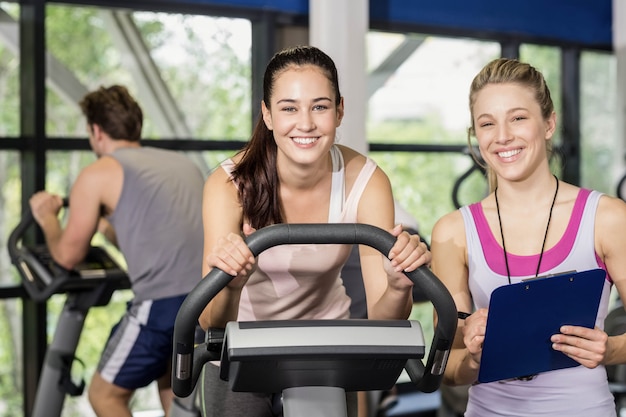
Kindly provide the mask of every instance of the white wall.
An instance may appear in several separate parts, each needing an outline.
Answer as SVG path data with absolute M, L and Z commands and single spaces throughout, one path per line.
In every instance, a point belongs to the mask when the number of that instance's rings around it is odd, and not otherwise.
M 366 39 L 369 26 L 369 0 L 309 0 L 309 16 L 310 44 L 321 49 L 333 58 L 338 69 L 341 93 L 344 98 L 345 116 L 338 132 L 338 142 L 351 147 L 363 153 L 367 152 L 366 128 L 367 106 Z

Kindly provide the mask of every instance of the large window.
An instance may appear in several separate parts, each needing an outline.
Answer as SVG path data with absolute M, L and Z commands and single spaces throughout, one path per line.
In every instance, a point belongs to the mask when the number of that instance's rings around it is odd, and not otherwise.
M 260 68 L 258 51 L 273 43 L 263 38 L 258 49 L 252 47 L 272 24 L 290 26 L 288 16 L 254 25 L 264 16 L 239 15 L 227 17 L 193 14 L 155 12 L 85 6 L 45 3 L 46 80 L 44 138 L 35 138 L 45 151 L 45 189 L 66 196 L 80 170 L 96 159 L 87 147 L 85 123 L 77 103 L 88 91 L 113 84 L 125 84 L 144 108 L 144 138 L 157 146 L 180 148 L 206 174 L 235 151 L 209 146 L 213 143 L 247 141 L 252 129 L 252 115 L 258 108 L 251 98 L 259 86 L 252 85 L 253 64 Z M 428 240 L 436 220 L 459 205 L 479 201 L 487 192 L 485 179 L 468 153 L 467 130 L 469 123 L 468 95 L 471 80 L 484 64 L 502 54 L 503 45 L 509 53 L 519 44 L 430 34 L 371 31 L 367 36 L 368 88 L 367 143 L 378 146 L 369 154 L 390 177 L 397 202 L 417 220 L 421 234 Z M 18 20 L 21 3 L 0 1 L 0 258 L 0 289 L 16 286 L 20 279 L 8 256 L 5 242 L 22 215 L 22 181 L 32 181 L 33 161 L 22 158 L 21 151 L 30 150 L 31 138 L 20 138 L 20 84 L 21 70 Z M 583 51 L 581 55 L 581 150 L 581 185 L 612 194 L 624 167 L 623 145 L 616 144 L 616 61 L 610 53 Z M 22 415 L 22 301 L 0 298 L 0 335 L 7 335 L 0 350 L 0 416 Z M 118 291 L 109 306 L 91 311 L 77 355 L 86 365 L 75 370 L 89 381 L 111 325 L 117 321 L 131 295 L 129 291 Z M 555 46 L 520 44 L 519 56 L 545 73 L 559 117 L 562 113 L 562 49 Z M 84 396 L 68 400 L 63 417 L 94 416 Z M 153 386 L 134 399 L 135 412 L 159 407 Z M 56 294 L 48 304 L 48 334 L 52 334 L 65 297 Z M 431 338 L 432 309 L 424 305 L 414 309 L 414 317 L 422 322 L 428 342 Z M 122 256 L 97 235 L 93 244 L 104 245 L 123 263 Z M 555 138 L 555 145 L 563 145 L 562 131 Z M 561 159 L 555 158 L 554 167 L 558 170 Z
M 370 94 L 367 128 L 368 142 L 386 144 L 416 144 L 425 145 L 423 152 L 399 153 L 375 152 L 371 155 L 390 177 L 397 201 L 419 221 L 420 231 L 428 241 L 432 227 L 438 218 L 455 209 L 455 202 L 465 204 L 479 200 L 485 193 L 486 184 L 479 170 L 473 170 L 466 180 L 454 185 L 474 165 L 471 156 L 462 149 L 467 147 L 467 129 L 470 124 L 468 97 L 470 83 L 480 68 L 490 60 L 500 56 L 500 47 L 498 43 L 422 35 L 407 35 L 373 32 L 368 35 L 368 49 L 370 60 Z M 450 150 L 435 148 L 434 145 L 453 146 Z M 402 62 L 397 67 L 394 62 Z
M 19 69 L 20 67 L 18 49 L 18 31 L 17 24 L 13 24 L 16 18 L 19 14 L 19 5 L 0 1 L 0 137 L 16 137 L 19 133 Z
M 611 195 L 616 195 L 616 188 L 619 180 L 624 174 L 624 147 L 619 141 L 617 122 L 618 114 L 616 77 L 616 59 L 614 55 L 606 53 L 590 52 L 584 52 L 581 56 L 581 168 L 582 186 L 602 191 Z
M 144 108 L 145 120 L 144 138 L 225 139 L 243 140 L 250 133 L 250 62 L 251 28 L 248 20 L 213 17 L 62 6 L 47 6 L 46 42 L 51 58 L 51 69 L 57 70 L 49 74 L 50 92 L 47 103 L 47 132 L 49 136 L 85 136 L 77 103 L 86 92 L 104 85 L 125 84 Z
M 145 121 L 143 137 L 150 140 L 246 141 L 251 132 L 251 24 L 249 20 L 207 16 L 161 13 L 50 4 L 46 8 L 45 42 L 47 48 L 46 71 L 46 142 L 46 190 L 66 196 L 80 170 L 95 160 L 95 155 L 88 150 L 85 124 L 78 103 L 88 91 L 113 84 L 125 84 L 143 107 Z M 0 139 L 12 139 L 20 136 L 20 123 L 19 6 L 14 3 L 0 2 Z M 0 350 L 0 368 L 4 377 L 0 379 L 0 416 L 23 415 L 21 312 L 21 300 L 0 299 L 0 331 L 6 342 Z M 20 278 L 9 260 L 6 245 L 8 235 L 21 218 L 22 167 L 19 150 L 0 150 L 0 213 L 0 286 L 9 287 L 19 284 Z M 76 354 L 84 365 L 77 361 L 72 368 L 75 381 L 85 378 L 88 384 L 110 330 L 122 314 L 132 294 L 126 290 L 116 292 L 107 307 L 90 309 Z M 189 157 L 205 174 L 233 152 L 217 151 L 187 151 Z M 155 385 L 139 392 L 133 400 L 134 412 L 160 408 Z M 63 417 L 94 415 L 84 395 L 65 400 Z M 48 337 L 52 337 L 66 296 L 56 294 L 46 304 L 48 312 Z M 93 243 L 104 246 L 124 265 L 123 257 L 97 234 Z

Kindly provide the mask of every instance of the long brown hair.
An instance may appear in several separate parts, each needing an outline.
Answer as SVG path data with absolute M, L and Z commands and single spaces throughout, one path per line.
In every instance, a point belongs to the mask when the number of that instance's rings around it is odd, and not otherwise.
M 277 147 L 272 133 L 265 124 L 261 115 L 257 121 L 251 138 L 242 151 L 242 157 L 235 167 L 232 174 L 234 183 L 238 185 L 239 200 L 242 206 L 244 218 L 256 229 L 266 226 L 283 222 L 283 213 L 282 206 L 279 196 L 279 182 L 277 170 Z M 339 106 L 341 99 L 339 88 L 337 69 L 332 59 L 318 48 L 310 46 L 299 46 L 284 50 L 274 55 L 270 61 L 265 71 L 263 83 L 263 99 L 265 106 L 269 109 L 276 79 L 281 73 L 290 68 L 311 65 L 318 66 L 331 83 L 335 94 L 335 103 Z

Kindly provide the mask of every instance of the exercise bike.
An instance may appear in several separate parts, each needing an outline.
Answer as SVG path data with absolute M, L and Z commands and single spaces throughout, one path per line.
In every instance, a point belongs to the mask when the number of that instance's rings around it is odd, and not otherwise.
M 71 374 L 72 365 L 79 359 L 74 356 L 89 308 L 108 304 L 115 290 L 131 288 L 127 274 L 102 247 L 91 246 L 84 260 L 71 270 L 67 270 L 53 261 L 46 244 L 30 245 L 21 244 L 24 234 L 35 223 L 31 210 L 27 209 L 16 227 L 9 236 L 8 249 L 11 261 L 20 274 L 23 286 L 30 298 L 37 302 L 46 302 L 53 294 L 66 293 L 67 297 L 57 323 L 56 329 L 45 356 L 32 413 L 33 417 L 49 417 L 60 416 L 66 396 L 77 396 L 83 393 L 86 381 L 73 382 Z M 67 206 L 66 199 L 63 206 Z
M 23 214 L 21 220 L 9 236 L 8 249 L 11 261 L 20 274 L 23 286 L 31 299 L 37 302 L 45 302 L 54 294 L 65 293 L 67 296 L 51 342 L 47 349 L 33 406 L 32 417 L 55 417 L 61 415 L 66 396 L 82 396 L 85 386 L 84 378 L 77 382 L 72 379 L 72 367 L 75 362 L 83 363 L 75 355 L 77 347 L 89 308 L 108 305 L 115 290 L 130 288 L 130 283 L 126 272 L 102 247 L 90 246 L 84 260 L 71 270 L 64 269 L 52 259 L 46 244 L 28 245 L 21 244 L 26 231 L 35 224 L 31 210 L 27 209 Z M 194 407 L 193 398 L 187 399 L 175 399 L 171 411 L 171 417 L 198 417 L 201 413 Z M 68 207 L 68 202 L 65 198 L 63 206 Z
M 190 293 L 179 310 L 175 321 L 172 387 L 178 397 L 188 397 L 193 391 L 203 365 L 210 360 L 220 360 L 220 378 L 227 381 L 233 391 L 269 393 L 282 393 L 283 415 L 287 417 L 347 417 L 345 393 L 353 391 L 386 390 L 393 386 L 404 368 L 420 391 L 430 393 L 439 389 L 457 326 L 457 312 L 453 299 L 443 284 L 425 266 L 406 274 L 434 305 L 438 319 L 427 361 L 424 366 L 425 345 L 420 322 L 405 320 L 312 320 L 237 322 L 228 322 L 222 336 L 208 333 L 206 342 L 198 346 L 194 345 L 195 326 L 204 306 L 234 278 L 219 269 L 213 269 Z M 245 239 L 254 256 L 271 247 L 284 244 L 366 244 L 386 255 L 396 241 L 392 235 L 377 227 L 361 224 L 279 224 L 260 229 Z

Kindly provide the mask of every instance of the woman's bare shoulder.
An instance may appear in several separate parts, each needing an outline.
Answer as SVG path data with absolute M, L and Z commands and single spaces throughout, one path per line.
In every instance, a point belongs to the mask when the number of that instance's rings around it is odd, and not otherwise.
M 452 240 L 457 241 L 460 239 L 465 240 L 465 227 L 463 217 L 460 210 L 455 210 L 444 215 L 437 220 L 432 231 L 432 240 L 438 240 L 445 241 Z
M 362 167 L 365 163 L 367 157 L 354 149 L 344 145 L 336 145 L 340 151 L 343 157 L 346 166 L 353 165 Z
M 626 227 L 626 202 L 620 198 L 611 196 L 605 194 L 600 197 L 597 214 L 596 216 L 599 226 L 606 228 L 606 232 L 613 229 L 617 229 L 623 231 Z

